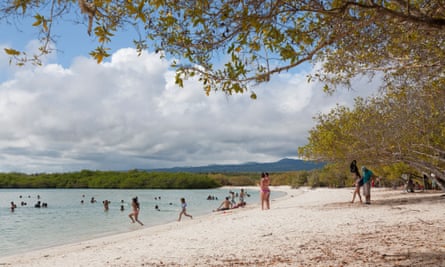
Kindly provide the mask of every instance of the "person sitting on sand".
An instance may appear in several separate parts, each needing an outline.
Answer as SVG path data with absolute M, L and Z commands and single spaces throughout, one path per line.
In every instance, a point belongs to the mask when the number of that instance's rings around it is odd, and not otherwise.
M 246 204 L 245 200 L 244 199 L 244 198 L 246 194 L 243 189 L 240 190 L 239 198 L 239 202 L 231 208 L 233 208 L 244 207 Z
M 244 199 L 245 195 L 246 197 L 246 192 L 245 194 L 244 189 L 241 188 L 238 199 L 238 206 L 243 207 L 246 205 L 246 201 Z
M 216 210 L 217 211 L 223 211 L 231 209 L 233 205 L 232 206 L 232 202 L 229 199 L 229 197 L 226 197 L 224 201 L 221 204 Z

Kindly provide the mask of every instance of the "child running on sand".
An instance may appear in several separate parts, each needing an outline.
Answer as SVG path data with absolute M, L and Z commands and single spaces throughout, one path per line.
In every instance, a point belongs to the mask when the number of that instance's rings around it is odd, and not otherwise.
M 181 211 L 179 215 L 178 221 L 180 221 L 183 214 L 184 215 L 190 217 L 192 220 L 192 216 L 188 214 L 187 215 L 186 209 L 187 205 L 185 199 L 186 198 L 182 198 L 180 199 L 181 203 Z
M 143 223 L 142 222 L 138 220 L 138 216 L 140 209 L 140 205 L 137 197 L 134 197 L 131 204 L 133 212 L 128 215 L 132 222 L 133 223 L 137 222 L 141 225 L 143 225 Z

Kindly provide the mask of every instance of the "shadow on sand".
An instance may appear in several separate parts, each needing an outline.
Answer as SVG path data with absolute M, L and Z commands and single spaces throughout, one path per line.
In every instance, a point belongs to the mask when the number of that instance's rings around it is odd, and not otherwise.
M 413 194 L 408 193 L 398 196 L 393 196 L 381 199 L 371 200 L 371 206 L 397 206 L 414 204 L 427 203 L 445 203 L 445 194 L 439 195 L 436 194 L 432 195 L 429 193 L 415 193 Z M 348 202 L 337 202 L 324 205 L 325 208 L 336 208 L 343 207 L 341 208 L 350 207 L 355 207 L 361 204 Z

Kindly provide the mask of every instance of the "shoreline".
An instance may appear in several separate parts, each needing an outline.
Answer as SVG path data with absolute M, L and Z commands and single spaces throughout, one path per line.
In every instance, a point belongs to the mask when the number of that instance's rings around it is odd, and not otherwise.
M 384 266 L 398 264 L 402 266 L 436 266 L 445 265 L 445 217 L 443 192 L 404 193 L 399 190 L 381 189 L 372 189 L 372 205 L 351 204 L 353 188 L 332 189 L 326 188 L 310 189 L 306 188 L 294 189 L 287 187 L 272 187 L 272 190 L 287 192 L 285 196 L 272 200 L 270 210 L 261 211 L 259 203 L 253 203 L 244 208 L 240 208 L 224 212 L 214 212 L 191 219 L 185 218 L 180 222 L 173 222 L 124 233 L 4 257 L 0 257 L 0 266 L 178 266 L 355 266 Z M 253 191 L 253 187 L 243 187 Z
M 0 214 L 1 221 L 0 228 L 3 237 L 0 241 L 0 257 L 10 256 L 16 254 L 68 244 L 106 236 L 128 232 L 141 229 L 138 225 L 131 224 L 128 216 L 130 205 L 126 200 L 131 200 L 132 195 L 139 196 L 142 209 L 140 216 L 141 220 L 145 224 L 144 228 L 157 225 L 176 221 L 180 210 L 179 198 L 184 195 L 189 203 L 189 212 L 195 216 L 208 214 L 220 204 L 220 200 L 214 199 L 208 200 L 208 196 L 213 196 L 221 199 L 229 195 L 229 191 L 239 192 L 238 187 L 224 187 L 224 188 L 197 190 L 132 190 L 78 189 L 60 190 L 56 189 L 34 190 L 1 190 L 0 195 L 1 205 Z M 259 196 L 257 187 L 246 188 L 251 197 L 246 198 L 248 204 L 256 204 Z M 18 207 L 15 212 L 11 212 L 8 205 L 11 200 L 20 203 L 22 194 L 29 205 Z M 40 194 L 41 200 L 49 202 L 49 209 L 35 209 L 33 204 Z M 106 198 L 111 202 L 110 209 L 105 212 L 102 203 Z M 125 211 L 120 210 L 121 199 L 125 200 Z M 98 202 L 94 204 L 89 201 L 92 196 L 96 198 Z M 271 197 L 279 197 L 283 195 L 276 194 Z M 159 211 L 154 207 L 159 206 Z
M 0 258 L 5 257 L 72 244 L 115 235 L 123 234 L 173 222 L 176 222 L 180 209 L 179 204 L 171 202 L 175 199 L 169 199 L 165 192 L 175 191 L 179 191 L 177 195 L 173 194 L 176 197 L 182 196 L 182 191 L 188 192 L 191 190 L 160 190 L 160 193 L 156 192 L 151 196 L 141 196 L 146 201 L 150 202 L 150 198 L 155 198 L 159 196 L 159 200 L 152 201 L 153 206 L 159 204 L 163 212 L 159 213 L 150 209 L 150 204 L 143 203 L 142 219 L 145 225 L 141 226 L 129 223 L 129 219 L 127 218 L 128 210 L 123 212 L 116 209 L 121 204 L 117 202 L 122 196 L 114 197 L 114 206 L 110 207 L 110 216 L 107 215 L 109 212 L 103 213 L 107 216 L 101 216 L 103 209 L 100 203 L 102 199 L 106 199 L 110 197 L 109 193 L 105 193 L 97 195 L 97 192 L 88 192 L 96 189 L 67 189 L 70 191 L 79 191 L 78 194 L 81 200 L 93 196 L 99 199 L 97 207 L 90 206 L 89 200 L 84 207 L 93 208 L 93 212 L 99 210 L 99 214 L 93 214 L 93 216 L 99 216 L 99 220 L 105 220 L 107 231 L 96 230 L 79 232 L 79 234 L 73 233 L 74 227 L 68 226 L 70 233 L 63 234 L 66 229 L 68 227 L 63 227 L 64 223 L 59 220 L 58 225 L 54 225 L 52 229 L 45 229 L 42 231 L 49 235 L 53 232 L 62 234 L 55 234 L 57 238 L 52 238 L 46 239 L 41 242 L 32 241 L 28 243 L 28 246 L 21 245 L 20 239 L 11 235 L 5 237 L 8 242 L 0 243 L 6 248 L 0 252 Z M 255 195 L 258 190 L 258 186 L 224 186 L 216 189 L 218 192 L 213 189 L 209 189 L 209 195 L 205 193 L 199 198 L 202 203 L 209 203 L 210 205 L 205 204 L 197 208 L 197 203 L 192 202 L 190 210 L 195 217 L 211 214 L 214 208 L 220 204 L 220 200 L 208 200 L 207 196 L 213 195 L 217 197 L 228 196 L 230 191 L 238 192 L 242 188 L 251 195 Z M 17 221 L 24 220 L 32 222 L 35 218 L 29 219 L 27 215 L 32 216 L 34 213 L 26 214 L 20 210 L 24 208 L 24 211 L 37 211 L 32 205 L 22 207 L 16 212 L 25 217 L 14 219 Z M 39 192 L 26 192 L 25 195 L 33 202 L 38 195 L 42 195 L 43 199 L 49 196 L 42 191 L 36 190 Z M 60 205 L 55 209 L 71 205 L 76 202 L 72 194 L 67 198 L 67 202 Z M 24 234 L 34 240 L 39 240 L 39 233 L 28 232 Z M 249 195 L 246 199 L 248 203 L 248 207 L 257 203 L 257 195 L 251 199 Z M 22 229 L 27 229 L 27 225 L 17 224 L 13 228 Z M 17 197 L 24 194 L 24 192 L 17 192 L 17 195 L 11 195 L 8 197 Z M 85 220 L 84 220 L 76 227 L 88 227 L 88 223 L 81 225 Z M 85 215 L 85 211 L 82 210 L 84 205 L 77 206 Z M 53 202 L 50 202 L 50 210 L 54 210 Z M 277 198 L 282 197 L 283 193 L 278 195 L 271 196 Z M 105 189 L 99 189 L 99 191 L 108 192 L 111 190 Z M 171 217 L 169 218 L 159 218 L 158 214 L 164 217 Z M 46 189 L 44 190 L 57 191 L 57 189 Z M 14 213 L 7 212 L 7 215 L 14 215 Z M 160 196 L 163 197 L 164 202 L 160 201 Z M 54 194 L 49 197 L 54 200 Z M 193 190 L 206 192 L 207 190 Z M 116 191 L 129 191 L 119 189 Z M 42 218 L 36 218 L 41 222 Z M 151 191 L 145 189 L 141 191 Z M 112 215 L 114 219 L 109 219 Z M 108 227 L 110 224 L 115 226 Z M 95 221 L 97 218 L 89 221 Z M 166 203 L 170 203 L 168 207 Z

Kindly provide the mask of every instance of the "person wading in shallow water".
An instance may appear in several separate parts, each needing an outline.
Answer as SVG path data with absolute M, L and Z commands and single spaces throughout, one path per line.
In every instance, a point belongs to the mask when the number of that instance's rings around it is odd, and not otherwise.
M 132 200 L 131 207 L 132 205 L 132 213 L 131 213 L 128 215 L 132 222 L 133 223 L 137 222 L 141 225 L 143 225 L 144 224 L 140 221 L 139 221 L 138 217 L 140 209 L 140 205 L 137 197 L 134 197 Z

